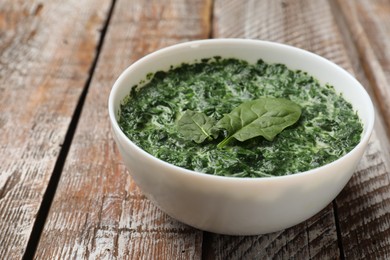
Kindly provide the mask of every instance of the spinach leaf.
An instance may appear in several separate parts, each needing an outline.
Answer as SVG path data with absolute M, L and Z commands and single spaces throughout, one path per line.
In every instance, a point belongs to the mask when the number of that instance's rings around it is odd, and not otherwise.
M 279 98 L 261 98 L 255 100 L 244 102 L 228 114 L 225 114 L 223 118 L 217 122 L 217 127 L 221 129 L 226 129 L 228 134 L 226 138 L 218 144 L 219 149 L 227 144 L 234 138 L 241 142 L 258 136 L 263 136 L 266 140 L 270 141 L 285 128 L 292 125 L 297 122 L 301 114 L 301 110 L 300 106 L 290 100 Z
M 216 122 L 216 120 L 208 116 L 203 113 L 187 110 L 178 121 L 178 130 L 182 137 L 187 140 L 191 140 L 197 143 L 201 143 L 207 139 L 211 140 L 218 137 L 218 133 L 216 132 L 214 127 Z

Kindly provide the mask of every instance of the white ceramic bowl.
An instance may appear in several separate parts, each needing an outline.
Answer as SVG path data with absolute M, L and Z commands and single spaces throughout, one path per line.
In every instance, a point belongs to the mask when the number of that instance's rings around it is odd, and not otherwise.
M 165 212 L 174 218 L 199 229 L 225 234 L 242 235 L 262 234 L 281 230 L 297 224 L 311 217 L 329 204 L 343 188 L 351 177 L 364 152 L 374 125 L 374 109 L 369 96 L 361 84 L 343 69 L 331 62 L 315 54 L 293 47 L 276 43 L 255 40 L 239 39 L 216 39 L 189 42 L 172 46 L 155 52 L 144 57 L 133 64 L 123 72 L 113 86 L 109 99 L 109 114 L 115 139 L 124 162 L 134 180 L 146 196 Z M 307 72 L 324 84 L 329 83 L 351 103 L 363 122 L 364 130 L 360 143 L 350 152 L 341 158 L 327 165 L 301 173 L 287 176 L 263 178 L 241 178 L 214 176 L 180 168 L 160 160 L 147 153 L 127 138 L 120 128 L 117 121 L 121 102 L 129 94 L 131 87 L 143 80 L 148 73 L 169 69 L 171 65 L 178 65 L 185 62 L 216 56 L 239 58 L 254 64 L 259 58 L 269 63 L 284 63 L 291 69 L 299 69 Z

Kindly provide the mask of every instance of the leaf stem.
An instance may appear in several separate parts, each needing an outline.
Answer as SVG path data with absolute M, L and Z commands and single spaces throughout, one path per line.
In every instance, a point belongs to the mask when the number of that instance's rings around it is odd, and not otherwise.
M 223 140 L 217 145 L 217 148 L 222 148 L 230 142 L 233 137 L 232 136 L 228 136 L 230 137 L 227 137 Z

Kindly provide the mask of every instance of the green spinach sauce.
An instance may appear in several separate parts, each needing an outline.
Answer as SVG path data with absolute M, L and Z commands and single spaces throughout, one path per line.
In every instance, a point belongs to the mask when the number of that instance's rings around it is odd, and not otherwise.
M 172 67 L 168 72 L 160 71 L 148 76 L 149 82 L 142 87 L 134 87 L 121 106 L 119 124 L 128 138 L 149 153 L 160 159 L 178 166 L 208 174 L 239 177 L 259 177 L 288 175 L 318 167 L 333 161 L 347 153 L 360 141 L 362 130 L 361 122 L 351 105 L 335 92 L 333 87 L 328 85 L 321 86 L 316 79 L 304 72 L 291 70 L 282 64 L 268 64 L 260 60 L 254 65 L 241 60 L 215 57 L 191 64 L 183 64 L 178 67 Z M 303 111 L 298 122 L 284 130 L 271 142 L 262 137 L 258 137 L 242 142 L 233 142 L 222 148 L 217 148 L 217 144 L 224 138 L 200 144 L 183 139 L 178 132 L 176 123 L 186 110 L 199 111 L 218 120 L 245 101 L 257 99 L 263 97 L 286 98 L 300 105 Z

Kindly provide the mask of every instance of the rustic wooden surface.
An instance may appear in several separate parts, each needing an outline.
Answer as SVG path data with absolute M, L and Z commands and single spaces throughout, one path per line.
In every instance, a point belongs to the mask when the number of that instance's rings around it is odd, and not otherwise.
M 75 108 L 89 76 L 89 71 L 95 55 L 95 51 L 100 35 L 99 31 L 106 17 L 106 10 L 109 5 L 109 1 L 52 1 L 48 2 L 3 0 L 0 4 L 0 231 L 0 259 L 16 259 L 24 254 L 44 194 L 58 158 Z
M 338 0 L 337 4 L 342 11 L 356 45 L 361 60 L 360 63 L 372 85 L 374 94 L 378 102 L 378 106 L 383 116 L 387 128 L 390 129 L 390 101 L 390 75 L 390 21 L 390 9 L 388 1 L 379 0 L 373 1 L 366 1 Z
M 39 259 L 286 259 L 345 259 L 390 258 L 390 189 L 389 185 L 390 149 L 389 141 L 390 131 L 390 2 L 382 0 L 319 0 L 260 0 L 196 0 L 182 1 L 178 0 L 54 1 L 22 1 L 4 0 L 0 5 L 0 259 L 32 258 Z M 144 55 L 165 46 L 189 40 L 221 37 L 250 38 L 268 40 L 290 44 L 320 54 L 355 74 L 372 96 L 378 112 L 378 120 L 367 151 L 351 180 L 335 201 L 309 220 L 284 231 L 258 236 L 225 236 L 200 231 L 179 223 L 157 209 L 136 187 L 122 163 L 111 135 L 107 112 L 107 98 L 113 82 L 124 68 Z

